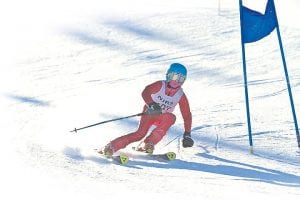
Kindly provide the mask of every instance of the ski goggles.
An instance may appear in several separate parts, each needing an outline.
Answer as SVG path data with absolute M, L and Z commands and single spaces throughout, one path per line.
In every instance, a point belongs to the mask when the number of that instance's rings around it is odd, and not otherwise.
M 173 80 L 181 84 L 183 84 L 186 79 L 186 76 L 183 75 L 179 73 L 173 72 L 171 72 L 166 75 L 167 79 L 168 82 L 172 80 Z

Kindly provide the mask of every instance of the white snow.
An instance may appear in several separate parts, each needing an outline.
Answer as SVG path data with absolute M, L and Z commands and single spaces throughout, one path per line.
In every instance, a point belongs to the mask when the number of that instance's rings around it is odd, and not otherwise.
M 230 0 L 190 0 L 186 1 L 174 0 L 124 0 L 98 1 L 94 0 L 76 1 L 46 1 L 28 0 L 5 2 L 1 7 L 1 48 L 0 86 L 1 132 L 1 199 L 118 199 L 122 198 L 139 199 L 272 199 L 298 199 L 300 195 L 300 157 L 276 32 L 258 42 L 246 45 L 246 51 L 254 154 L 249 153 L 248 135 L 244 96 L 238 1 Z M 178 159 L 169 163 L 159 162 L 131 151 L 133 144 L 122 150 L 132 158 L 125 167 L 97 156 L 92 149 L 101 147 L 114 138 L 135 130 L 140 118 L 132 118 L 101 125 L 73 133 L 73 129 L 106 120 L 139 113 L 144 105 L 140 94 L 146 85 L 160 79 L 164 79 L 167 68 L 172 62 L 180 62 L 188 66 L 188 78 L 183 87 L 189 99 L 193 116 L 193 137 L 196 146 L 186 149 L 180 148 L 180 137 L 183 132 L 183 122 L 178 107 L 175 111 L 177 120 L 164 139 L 156 147 L 157 152 L 176 151 Z M 300 31 L 298 22 L 300 3 L 295 0 L 275 1 L 298 120 L 300 116 Z M 266 1 L 245 1 L 245 5 L 263 12 Z

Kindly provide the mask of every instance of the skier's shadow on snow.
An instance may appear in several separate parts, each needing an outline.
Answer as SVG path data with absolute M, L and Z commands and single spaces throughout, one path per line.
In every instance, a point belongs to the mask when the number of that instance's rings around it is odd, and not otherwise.
M 220 161 L 220 163 L 229 163 L 227 164 L 222 164 L 214 165 L 195 162 L 191 162 L 178 159 L 167 163 L 152 162 L 138 161 L 140 160 L 135 161 L 135 160 L 130 161 L 128 167 L 138 166 L 142 168 L 143 167 L 151 167 L 169 169 L 181 169 L 218 174 L 222 175 L 226 175 L 239 178 L 250 181 L 266 182 L 267 183 L 285 186 L 294 187 L 300 187 L 300 176 L 295 175 L 284 172 L 277 170 L 270 169 L 258 166 L 248 164 L 234 161 L 207 154 L 208 153 L 200 153 L 197 155 L 212 160 Z

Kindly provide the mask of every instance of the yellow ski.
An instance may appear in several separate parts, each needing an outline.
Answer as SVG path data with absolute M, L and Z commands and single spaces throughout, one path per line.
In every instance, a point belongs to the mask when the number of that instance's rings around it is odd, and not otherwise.
M 108 156 L 104 155 L 103 151 L 101 150 L 99 151 L 95 149 L 97 153 L 98 153 L 102 156 L 108 159 L 111 159 L 116 162 L 120 164 L 125 165 L 128 163 L 129 159 L 129 158 L 126 154 L 122 153 L 119 155 L 114 155 Z
M 156 154 L 149 154 L 149 156 L 154 158 L 159 159 L 170 161 L 175 160 L 176 158 L 176 153 L 172 152 L 166 152 L 168 153 Z
M 113 159 L 120 163 L 121 164 L 126 165 L 128 163 L 129 159 L 129 157 L 125 154 L 123 153 L 118 156 L 113 156 Z
M 171 152 L 156 154 L 154 153 L 150 154 L 152 153 L 147 153 L 146 151 L 141 148 L 139 148 L 133 147 L 132 149 L 136 151 L 145 153 L 151 157 L 158 159 L 167 160 L 167 161 L 171 161 L 176 159 L 176 154 L 175 152 Z

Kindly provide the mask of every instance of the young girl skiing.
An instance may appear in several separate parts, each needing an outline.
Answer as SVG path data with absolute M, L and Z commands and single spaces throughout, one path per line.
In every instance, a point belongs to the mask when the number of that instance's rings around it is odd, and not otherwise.
M 143 111 L 144 114 L 141 117 L 138 129 L 134 132 L 128 134 L 115 139 L 106 145 L 102 151 L 103 154 L 109 157 L 119 150 L 134 142 L 142 140 L 147 134 L 151 126 L 154 125 L 155 127 L 151 133 L 143 141 L 144 144 L 141 150 L 151 154 L 154 150 L 155 145 L 165 136 L 169 128 L 175 123 L 176 117 L 172 112 L 173 112 L 177 104 L 179 103 L 180 110 L 184 121 L 184 131 L 182 143 L 183 147 L 192 147 L 194 142 L 191 137 L 191 129 L 192 117 L 189 105 L 188 100 L 181 87 L 186 79 L 187 75 L 187 70 L 182 64 L 176 63 L 172 63 L 169 68 L 166 75 L 166 80 L 157 81 L 145 87 L 142 94 L 145 104 Z

